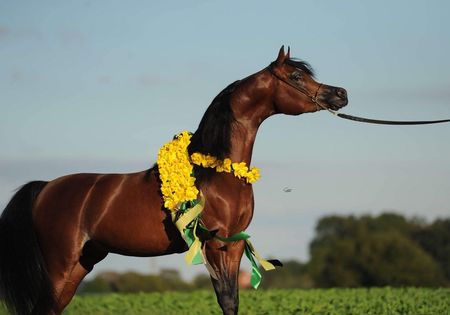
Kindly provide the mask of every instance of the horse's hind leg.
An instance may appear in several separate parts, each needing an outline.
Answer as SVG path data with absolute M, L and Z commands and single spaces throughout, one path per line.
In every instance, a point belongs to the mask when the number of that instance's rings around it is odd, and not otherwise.
M 75 294 L 78 287 L 83 278 L 87 275 L 89 271 L 84 268 L 78 261 L 72 268 L 67 277 L 61 280 L 56 298 L 57 302 L 58 310 L 60 312 L 69 304 Z
M 92 241 L 87 241 L 81 250 L 77 254 L 73 254 L 70 260 L 66 259 L 64 263 L 48 263 L 48 273 L 53 284 L 56 303 L 54 314 L 60 314 L 73 298 L 79 285 L 84 277 L 92 270 L 95 264 L 105 258 L 108 252 L 100 245 Z
M 242 241 L 224 244 L 226 243 L 211 241 L 207 243 L 205 250 L 208 261 L 216 273 L 217 279 L 211 277 L 212 283 L 214 287 L 218 302 L 222 310 L 224 315 L 231 315 L 238 314 L 239 299 L 238 280 L 240 263 L 244 248 L 244 242 Z

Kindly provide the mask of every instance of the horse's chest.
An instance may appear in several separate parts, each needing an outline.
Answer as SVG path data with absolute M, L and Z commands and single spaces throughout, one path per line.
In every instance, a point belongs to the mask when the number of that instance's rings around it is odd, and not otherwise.
M 209 189 L 204 192 L 205 198 L 205 207 L 201 218 L 210 229 L 218 227 L 229 229 L 245 229 L 249 224 L 253 214 L 254 201 L 253 200 L 253 192 L 250 185 L 246 185 L 241 189 L 232 189 L 232 187 L 228 187 L 228 189 L 218 190 L 214 190 Z

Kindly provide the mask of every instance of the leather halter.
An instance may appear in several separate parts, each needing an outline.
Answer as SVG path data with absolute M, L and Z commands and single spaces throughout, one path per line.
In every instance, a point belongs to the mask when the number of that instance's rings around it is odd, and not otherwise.
M 287 84 L 300 92 L 308 97 L 314 103 L 319 107 L 323 109 L 327 109 L 325 107 L 320 104 L 317 100 L 317 96 L 319 91 L 323 84 L 321 82 L 319 85 L 314 94 L 315 95 L 311 95 L 308 90 L 296 85 L 293 83 L 281 77 L 273 71 L 272 67 L 271 65 L 267 67 L 267 68 L 270 73 L 279 80 Z
M 332 114 L 336 116 L 341 118 L 360 122 L 376 124 L 393 125 L 411 125 L 434 124 L 439 123 L 450 122 L 450 119 L 438 120 L 416 121 L 398 121 L 382 120 L 374 119 L 359 117 L 337 112 L 331 109 L 326 107 L 318 102 L 317 97 L 319 91 L 323 84 L 321 82 L 313 95 L 311 95 L 308 90 L 296 85 L 290 81 L 285 79 L 281 77 L 273 71 L 272 64 L 266 68 L 274 77 L 283 82 L 287 84 L 300 92 L 310 98 L 311 101 L 316 104 L 317 107 L 326 110 Z

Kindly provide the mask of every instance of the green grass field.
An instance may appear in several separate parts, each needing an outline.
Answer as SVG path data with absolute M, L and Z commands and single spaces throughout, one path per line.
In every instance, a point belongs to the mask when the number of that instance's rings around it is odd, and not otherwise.
M 450 289 L 440 289 L 408 288 L 403 289 L 385 288 L 376 288 L 372 289 L 334 289 L 294 290 L 242 291 L 240 295 L 240 314 L 245 315 L 279 314 L 368 315 L 403 315 L 407 314 L 416 315 L 429 314 L 443 315 L 450 314 Z M 97 295 L 76 296 L 64 314 L 70 315 L 149 314 L 173 315 L 186 314 L 221 314 L 219 307 L 212 291 L 197 291 L 189 293 L 174 292 L 154 293 Z M 3 309 L 0 314 L 7 314 Z

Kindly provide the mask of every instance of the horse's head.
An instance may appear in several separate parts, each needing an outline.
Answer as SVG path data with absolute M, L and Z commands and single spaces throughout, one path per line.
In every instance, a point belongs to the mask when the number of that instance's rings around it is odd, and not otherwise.
M 328 109 L 337 110 L 345 106 L 348 102 L 346 89 L 327 85 L 318 82 L 314 80 L 313 72 L 308 63 L 290 58 L 290 50 L 286 54 L 282 46 L 275 61 L 267 68 L 271 73 L 274 80 L 274 86 L 275 90 L 274 97 L 275 112 L 291 115 L 296 115 L 309 112 L 314 112 L 323 109 Z

